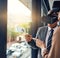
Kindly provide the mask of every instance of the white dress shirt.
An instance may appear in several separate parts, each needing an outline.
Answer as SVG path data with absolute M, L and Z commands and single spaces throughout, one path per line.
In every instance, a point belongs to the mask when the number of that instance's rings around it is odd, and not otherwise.
M 45 43 L 47 47 L 48 36 L 49 38 L 51 28 L 49 26 L 48 29 L 45 42 Z M 57 28 L 57 25 L 54 29 L 53 27 L 54 32 L 53 32 L 54 34 Z

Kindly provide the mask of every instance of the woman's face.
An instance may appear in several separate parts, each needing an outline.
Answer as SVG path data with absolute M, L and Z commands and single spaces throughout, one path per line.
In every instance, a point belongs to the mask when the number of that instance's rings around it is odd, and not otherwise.
M 58 20 L 60 20 L 60 10 L 58 13 Z

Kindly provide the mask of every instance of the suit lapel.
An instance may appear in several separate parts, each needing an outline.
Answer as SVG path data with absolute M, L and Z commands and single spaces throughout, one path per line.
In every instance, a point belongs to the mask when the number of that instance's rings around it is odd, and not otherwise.
M 45 30 L 45 37 L 43 38 L 45 38 L 44 42 L 45 42 L 47 33 L 48 29 L 48 27 L 46 27 Z

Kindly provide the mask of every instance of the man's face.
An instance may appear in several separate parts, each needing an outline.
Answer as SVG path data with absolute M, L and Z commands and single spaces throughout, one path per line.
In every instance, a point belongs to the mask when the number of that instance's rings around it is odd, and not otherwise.
M 48 21 L 48 26 L 51 28 L 53 28 L 57 26 L 57 20 L 55 19 L 58 19 L 58 14 L 54 12 L 50 17 L 51 18 L 48 17 L 49 20 L 50 18 L 50 21 Z M 52 20 L 53 20 L 53 21 L 52 22 Z
M 57 26 L 57 21 L 52 24 L 47 23 L 49 24 L 47 25 L 51 28 L 53 28 Z
M 52 12 L 52 14 L 48 15 L 47 18 L 47 23 L 51 25 L 55 23 L 53 22 L 55 22 L 58 20 L 58 16 L 57 12 Z

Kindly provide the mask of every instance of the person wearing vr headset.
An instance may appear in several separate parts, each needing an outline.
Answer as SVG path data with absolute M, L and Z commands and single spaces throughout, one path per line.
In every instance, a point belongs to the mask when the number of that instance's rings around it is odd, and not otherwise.
M 48 26 L 39 27 L 36 35 L 36 38 L 33 39 L 32 36 L 30 35 L 29 34 L 25 35 L 25 38 L 28 43 L 33 49 L 39 49 L 38 51 L 40 50 L 39 57 L 36 58 L 43 58 L 42 56 L 43 56 L 44 50 L 46 50 L 46 46 L 47 46 L 47 41 L 50 34 L 50 30 L 53 29 L 55 31 L 57 29 L 57 21 L 59 21 L 57 20 L 57 17 L 53 16 L 50 18 L 51 15 L 50 14 L 47 15 L 49 17 L 47 18 L 47 23 L 48 23 Z M 41 45 L 42 47 L 39 46 Z M 48 18 L 49 18 L 49 19 Z M 41 49 L 41 50 L 40 50 Z M 42 55 L 42 56 L 41 56 Z
M 41 27 L 38 30 L 36 35 L 36 38 L 32 39 L 32 36 L 28 34 L 28 35 L 26 35 L 26 37 L 25 36 L 26 40 L 28 42 L 28 44 L 30 44 L 32 46 L 32 48 L 34 48 L 34 49 L 38 47 L 40 49 L 41 48 L 41 53 L 40 53 L 43 57 L 39 57 L 39 58 L 42 58 L 45 57 L 46 54 L 50 53 L 51 43 L 52 43 L 50 40 L 52 39 L 53 33 L 55 33 L 56 30 L 57 29 L 57 21 L 59 20 L 57 19 L 58 17 L 57 17 L 57 14 L 55 14 L 56 10 L 59 11 L 57 9 L 53 12 L 53 10 L 51 10 L 48 12 L 48 15 L 47 15 L 47 20 L 46 20 L 48 24 L 48 26 Z M 48 41 L 49 38 L 49 41 Z M 54 32 L 53 31 L 54 31 Z M 49 48 L 48 47 L 49 47 Z
M 52 17 L 54 17 L 58 19 L 58 23 L 57 24 L 58 26 L 54 32 L 52 38 L 51 47 L 50 45 L 50 50 L 48 52 L 48 48 L 44 50 L 43 54 L 43 58 L 60 58 L 60 1 L 54 1 L 52 10 L 49 11 L 48 19 L 50 17 L 54 16 Z M 40 45 L 42 44 L 36 46 L 43 48 L 44 47 L 45 49 L 44 44 Z M 50 43 L 51 38 L 49 41 L 49 45 Z M 40 43 L 42 43 L 41 41 Z M 52 18 L 50 18 L 50 19 L 51 19 Z M 48 45 L 48 47 L 49 47 L 49 46 Z M 50 16 L 50 15 L 51 15 L 51 16 Z

